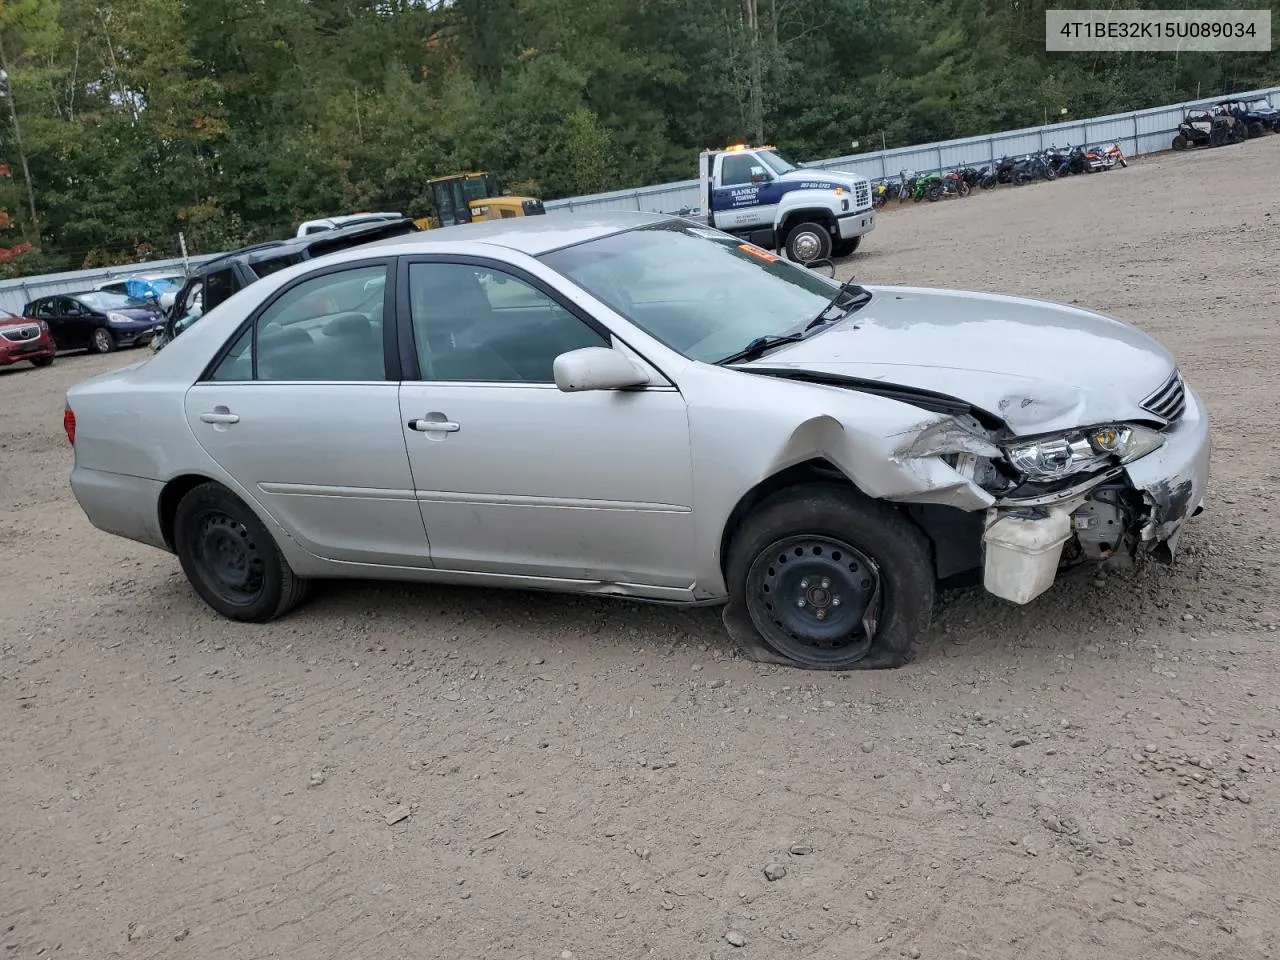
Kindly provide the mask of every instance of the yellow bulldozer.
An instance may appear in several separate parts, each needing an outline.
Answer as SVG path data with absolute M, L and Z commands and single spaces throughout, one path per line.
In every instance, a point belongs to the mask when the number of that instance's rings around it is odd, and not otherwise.
M 435 215 L 415 219 L 415 225 L 424 230 L 465 223 L 524 216 L 541 215 L 546 212 L 541 200 L 535 198 L 503 195 L 495 177 L 487 172 L 470 172 L 432 179 L 428 183 L 436 209 Z

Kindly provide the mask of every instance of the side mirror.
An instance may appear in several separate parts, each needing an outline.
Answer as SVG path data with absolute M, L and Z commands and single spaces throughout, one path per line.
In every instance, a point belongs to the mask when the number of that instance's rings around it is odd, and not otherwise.
M 594 390 L 614 390 L 647 385 L 650 381 L 649 375 L 621 352 L 607 347 L 586 347 L 564 353 L 554 358 L 553 369 L 556 386 L 563 392 L 576 392 Z

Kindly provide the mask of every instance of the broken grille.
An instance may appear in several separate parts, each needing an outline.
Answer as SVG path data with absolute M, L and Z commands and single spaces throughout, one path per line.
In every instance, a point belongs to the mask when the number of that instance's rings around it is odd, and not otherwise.
M 1140 404 L 1143 408 L 1163 420 L 1168 424 L 1177 421 L 1186 409 L 1185 387 L 1179 372 L 1175 370 L 1172 376 L 1156 391 Z

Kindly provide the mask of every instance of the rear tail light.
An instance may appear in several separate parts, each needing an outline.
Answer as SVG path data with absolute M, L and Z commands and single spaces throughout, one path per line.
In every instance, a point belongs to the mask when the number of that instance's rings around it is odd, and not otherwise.
M 63 425 L 69 444 L 74 447 L 76 430 L 76 417 L 69 404 L 64 407 Z

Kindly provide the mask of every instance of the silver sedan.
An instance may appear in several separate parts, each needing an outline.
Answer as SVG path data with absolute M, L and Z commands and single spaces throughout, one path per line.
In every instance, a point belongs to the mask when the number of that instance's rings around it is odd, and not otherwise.
M 1014 297 L 895 286 L 843 285 L 713 229 L 674 216 L 562 214 L 429 231 L 365 245 L 281 270 L 235 294 L 149 360 L 71 387 L 65 416 L 75 462 L 70 485 L 90 521 L 102 530 L 175 553 L 197 594 L 229 619 L 265 622 L 293 608 L 316 578 L 357 577 L 604 594 L 668 603 L 723 605 L 727 630 L 751 657 L 815 669 L 894 667 L 911 660 L 929 620 L 937 584 L 977 583 L 1014 604 L 1031 602 L 1067 565 L 1171 558 L 1184 521 L 1201 510 L 1210 454 L 1208 415 L 1166 349 L 1132 327 L 1089 310 Z

